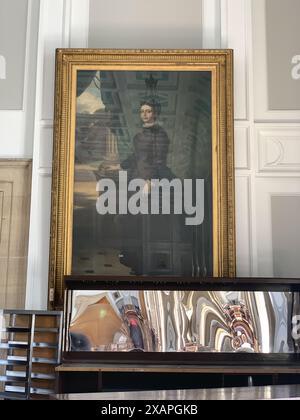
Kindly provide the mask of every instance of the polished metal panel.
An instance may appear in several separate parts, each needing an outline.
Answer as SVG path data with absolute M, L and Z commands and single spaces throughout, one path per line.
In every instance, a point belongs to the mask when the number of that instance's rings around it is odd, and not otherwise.
M 291 353 L 298 352 L 298 342 L 293 333 L 293 317 L 299 313 L 300 306 L 298 293 L 280 292 L 176 291 L 146 290 L 134 291 L 124 290 L 96 291 L 69 291 L 71 297 L 68 317 L 69 321 L 66 351 L 125 352 L 203 352 L 236 353 L 240 352 L 255 353 Z

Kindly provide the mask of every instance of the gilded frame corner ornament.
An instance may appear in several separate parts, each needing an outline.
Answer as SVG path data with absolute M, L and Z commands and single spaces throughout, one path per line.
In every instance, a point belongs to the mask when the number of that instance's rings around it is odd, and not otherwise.
M 64 299 L 64 276 L 72 274 L 71 270 L 73 222 L 72 218 L 73 196 L 75 139 L 76 113 L 76 79 L 78 70 L 113 70 L 126 71 L 130 70 L 155 71 L 210 71 L 212 76 L 212 137 L 213 229 L 213 277 L 234 277 L 236 273 L 236 264 L 234 172 L 233 109 L 233 50 L 100 50 L 78 49 L 58 49 L 56 55 L 55 121 L 54 126 L 54 143 L 52 189 L 49 279 L 49 308 L 62 307 Z

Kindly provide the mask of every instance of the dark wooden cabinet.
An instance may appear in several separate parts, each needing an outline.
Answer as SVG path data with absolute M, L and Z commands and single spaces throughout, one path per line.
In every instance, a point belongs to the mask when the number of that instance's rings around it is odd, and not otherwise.
M 194 389 L 272 385 L 300 384 L 300 367 L 270 366 L 252 366 L 248 367 L 240 366 L 162 366 L 141 365 L 137 366 L 129 365 L 81 364 L 73 363 L 69 364 L 63 364 L 56 368 L 58 376 L 58 388 L 60 394 L 71 393 L 105 392 L 116 391 L 162 390 L 179 389 Z

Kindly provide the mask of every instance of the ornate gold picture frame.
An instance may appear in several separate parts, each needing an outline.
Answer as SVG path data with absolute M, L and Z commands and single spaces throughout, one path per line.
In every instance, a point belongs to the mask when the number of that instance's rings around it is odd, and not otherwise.
M 228 50 L 81 50 L 57 49 L 55 105 L 55 128 L 53 168 L 49 289 L 49 307 L 58 307 L 63 305 L 64 275 L 103 276 L 117 279 L 124 276 L 179 277 L 235 277 L 234 153 L 233 148 L 233 52 Z

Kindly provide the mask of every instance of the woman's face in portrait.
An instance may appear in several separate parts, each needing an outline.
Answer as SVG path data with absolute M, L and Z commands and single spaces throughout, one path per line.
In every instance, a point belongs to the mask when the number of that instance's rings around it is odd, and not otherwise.
M 156 117 L 155 113 L 153 109 L 150 105 L 145 104 L 141 106 L 140 113 L 141 119 L 144 125 L 145 124 L 151 124 L 155 122 L 156 118 Z

